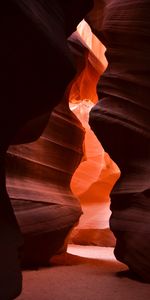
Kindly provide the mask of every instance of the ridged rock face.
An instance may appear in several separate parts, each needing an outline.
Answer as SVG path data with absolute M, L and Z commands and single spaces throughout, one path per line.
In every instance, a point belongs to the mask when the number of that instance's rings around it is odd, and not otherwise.
M 100 75 L 105 69 L 107 64 L 104 54 L 105 48 L 93 35 L 89 27 L 83 22 L 79 27 L 80 34 L 77 32 L 69 38 L 69 46 L 76 62 L 78 72 L 65 96 L 65 99 L 55 108 L 50 116 L 47 114 L 31 121 L 20 131 L 14 140 L 14 144 L 21 140 L 27 141 L 36 137 L 47 122 L 46 128 L 39 139 L 34 142 L 9 147 L 7 158 L 7 189 L 10 196 L 19 223 L 25 239 L 23 262 L 25 266 L 44 262 L 48 261 L 49 257 L 60 249 L 71 228 L 77 223 L 82 212 L 78 198 L 80 199 L 85 214 L 81 221 L 79 228 L 94 229 L 108 227 L 109 203 L 109 193 L 114 183 L 118 177 L 119 171 L 105 152 L 88 125 L 89 112 L 93 104 L 89 99 L 96 103 L 97 98 L 96 89 L 96 85 Z M 93 231 L 89 230 L 87 236 L 88 243 L 93 243 L 93 239 L 100 245 L 100 240 L 107 241 L 111 239 L 110 233 L 106 231 L 98 232 L 93 236 Z M 44 245 L 44 253 L 39 245 Z M 71 110 L 67 103 L 69 97 Z M 108 246 L 111 243 L 106 242 Z M 79 165 L 82 158 L 82 163 Z
M 29 265 L 41 261 L 41 256 L 46 261 L 53 254 L 63 245 L 64 241 L 70 230 L 78 221 L 81 214 L 80 200 L 84 214 L 77 230 L 79 234 L 76 238 L 79 243 L 83 243 L 83 237 L 82 229 L 86 228 L 86 239 L 88 244 L 93 243 L 101 245 L 105 243 L 110 246 L 114 241 L 113 237 L 105 230 L 99 233 L 98 230 L 102 228 L 108 227 L 109 209 L 109 193 L 114 183 L 118 177 L 119 171 L 105 152 L 88 125 L 89 112 L 93 105 L 97 100 L 96 85 L 100 75 L 106 67 L 107 63 L 104 54 L 105 48 L 93 35 L 88 25 L 83 21 L 79 26 L 78 31 L 69 38 L 69 47 L 73 54 L 77 66 L 78 72 L 71 85 L 70 89 L 65 98 L 70 100 L 70 111 L 66 99 L 53 110 L 51 115 L 44 115 L 34 120 L 29 122 L 27 126 L 22 129 L 14 140 L 14 144 L 23 139 L 25 143 L 36 137 L 47 122 L 46 128 L 39 139 L 34 142 L 18 145 L 10 146 L 7 157 L 7 188 L 19 223 L 25 239 L 23 265 Z M 39 244 L 44 244 L 46 250 L 44 254 L 40 249 L 36 258 L 35 254 L 39 248 Z M 33 240 L 33 236 L 39 237 Z M 82 158 L 82 162 L 79 166 L 79 164 Z
M 70 189 L 70 181 L 72 176 L 79 164 L 83 155 L 83 150 L 82 146 L 84 137 L 84 131 L 80 122 L 64 103 L 55 108 L 50 117 L 46 128 L 40 138 L 36 142 L 15 146 L 10 146 L 7 157 L 7 188 L 11 199 L 18 199 L 42 202 L 76 207 L 80 210 L 78 202 Z
M 73 226 L 77 223 L 82 212 L 81 207 L 77 198 L 72 192 L 70 188 L 70 183 L 72 176 L 79 164 L 83 155 L 83 148 L 82 146 L 85 132 L 80 122 L 70 110 L 66 104 L 61 104 L 55 108 L 50 117 L 47 126 L 42 135 L 36 142 L 20 145 L 10 146 L 7 156 L 7 189 L 19 224 L 24 237 L 24 244 L 22 256 L 22 263 L 23 267 L 30 267 L 38 265 L 44 265 L 48 263 L 51 256 L 59 251 L 64 245 L 66 237 Z
M 92 110 L 90 117 L 90 124 L 95 133 L 105 149 L 120 168 L 121 172 L 121 176 L 111 193 L 111 207 L 112 213 L 110 221 L 111 228 L 115 234 L 117 241 L 115 251 L 116 257 L 121 261 L 127 264 L 131 270 L 143 280 L 150 282 L 150 243 L 149 239 L 150 227 L 150 211 L 149 207 L 150 195 L 150 105 L 149 97 L 150 91 L 150 61 L 149 57 L 150 47 L 150 2 L 146 0 L 135 0 L 129 1 L 111 0 L 101 1 L 95 0 L 95 9 L 89 16 L 89 21 L 99 39 L 103 42 L 107 49 L 106 55 L 108 60 L 108 66 L 101 78 L 98 85 L 98 93 L 100 101 Z M 98 21 L 101 14 L 102 22 Z M 99 9 L 100 14 L 96 14 Z M 103 9 L 100 3 L 103 3 Z
M 70 206 L 77 205 L 76 199 L 73 195 L 70 189 L 70 182 L 72 177 L 80 162 L 83 155 L 83 143 L 85 131 L 79 120 L 69 108 L 68 103 L 68 97 L 71 102 L 79 102 L 83 97 L 90 98 L 96 102 L 96 84 L 100 74 L 105 70 L 104 55 L 104 46 L 98 41 L 93 43 L 92 33 L 90 31 L 90 38 L 93 46 L 98 47 L 103 55 L 102 61 L 95 55 L 93 50 L 87 45 L 79 33 L 76 33 L 70 37 L 68 42 L 77 66 L 77 75 L 71 83 L 70 91 L 66 93 L 65 98 L 53 111 L 49 118 L 46 128 L 40 138 L 36 141 L 32 143 L 10 146 L 7 157 L 7 187 L 10 197 L 16 200 L 18 199 L 66 205 Z M 34 136 L 38 130 L 40 121 L 42 125 L 49 116 L 45 115 L 40 119 L 36 119 L 26 127 L 28 135 L 32 130 Z M 85 80 L 90 89 L 85 91 Z M 88 120 L 88 112 L 85 110 L 86 115 Z M 94 73 L 94 78 L 89 76 Z M 21 134 L 25 137 L 25 131 Z M 70 108 L 73 110 L 73 106 Z
M 0 237 L 1 241 L 0 246 L 0 299 L 13 299 L 17 297 L 21 291 L 22 280 L 20 271 L 18 249 L 22 243 L 21 235 L 15 220 L 8 196 L 6 192 L 5 181 L 5 153 L 11 143 L 14 136 L 22 126 L 23 126 L 30 120 L 46 112 L 51 112 L 54 107 L 59 103 L 67 86 L 73 78 L 76 72 L 67 45 L 67 36 L 71 34 L 80 20 L 84 17 L 85 13 L 91 8 L 92 1 L 79 1 L 77 6 L 75 1 L 68 1 L 68 6 L 65 1 L 49 0 L 44 1 L 30 0 L 17 0 L 15 1 L 5 1 L 1 3 L 0 16 L 1 21 L 0 32 L 1 41 L 0 54 L 0 155 Z M 41 244 L 41 240 L 37 243 L 32 257 L 34 258 Z M 34 222 L 40 224 L 40 221 L 30 217 L 30 226 Z M 79 207 L 75 214 L 79 216 L 81 212 Z M 55 238 L 55 236 L 49 239 L 49 245 Z M 27 14 L 19 7 L 25 7 Z M 20 212 L 24 217 L 25 209 Z M 64 229 L 63 238 L 67 234 Z M 59 237 L 62 245 L 64 240 Z M 32 140 L 26 135 L 26 140 Z M 14 168 L 17 175 L 20 172 Z M 32 216 L 34 213 L 35 206 L 32 210 Z M 23 160 L 22 158 L 21 169 L 22 171 Z M 34 178 L 35 168 L 32 173 Z M 54 248 L 60 248 L 59 244 Z M 24 179 L 22 175 L 19 179 Z M 16 185 L 18 179 L 16 175 Z M 21 140 L 24 141 L 24 135 Z M 35 215 L 41 215 L 40 212 Z M 61 6 L 63 1 L 64 7 Z M 32 246 L 35 244 L 33 240 Z

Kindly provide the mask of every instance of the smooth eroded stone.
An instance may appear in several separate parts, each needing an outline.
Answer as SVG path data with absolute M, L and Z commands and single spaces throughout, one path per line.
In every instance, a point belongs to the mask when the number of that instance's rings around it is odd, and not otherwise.
M 34 265 L 46 264 L 50 256 L 58 251 L 62 247 L 67 236 L 72 227 L 77 223 L 82 212 L 80 205 L 78 200 L 72 192 L 70 188 L 70 181 L 74 172 L 78 166 L 83 155 L 83 148 L 84 130 L 81 124 L 65 103 L 63 103 L 56 107 L 51 115 L 47 126 L 41 137 L 35 142 L 27 144 L 10 146 L 7 157 L 7 187 L 16 215 L 19 224 L 24 237 L 25 243 L 23 249 L 23 257 L 22 261 L 23 265 L 30 267 Z
M 0 280 L 1 284 L 0 291 L 0 299 L 13 299 L 17 297 L 21 291 L 22 281 L 18 253 L 18 248 L 22 243 L 21 235 L 6 191 L 5 178 L 5 158 L 6 152 L 10 144 L 16 143 L 30 142 L 38 138 L 45 127 L 48 120 L 47 118 L 39 125 L 37 122 L 36 134 L 24 136 L 25 130 L 28 121 L 30 124 L 30 129 L 34 123 L 33 119 L 38 119 L 43 115 L 51 112 L 54 107 L 61 101 L 67 86 L 76 74 L 76 72 L 70 51 L 68 50 L 67 38 L 75 29 L 86 13 L 92 6 L 93 0 L 88 0 L 78 1 L 78 5 L 76 5 L 77 1 L 64 1 L 50 0 L 46 1 L 26 0 L 7 0 L 0 4 L 0 17 L 1 21 L 0 32 L 1 39 L 0 56 L 0 151 L 0 215 L 0 234 L 1 238 L 0 257 Z M 25 171 L 33 165 L 29 163 Z M 45 167 L 41 172 L 45 173 Z M 21 169 L 23 164 L 22 158 Z
M 150 265 L 150 244 L 149 240 L 150 224 L 150 161 L 150 103 L 149 99 L 150 89 L 150 84 L 149 80 L 150 72 L 150 60 L 149 56 L 150 46 L 150 2 L 146 0 L 135 0 L 129 1 L 111 0 L 102 1 L 100 6 L 99 1 L 95 0 L 95 9 L 88 16 L 88 20 L 97 36 L 102 41 L 106 48 L 106 55 L 108 62 L 108 66 L 98 83 L 98 91 L 99 101 L 92 109 L 90 116 L 90 125 L 97 137 L 101 142 L 104 149 L 117 164 L 121 171 L 121 176 L 113 189 L 111 193 L 111 208 L 112 214 L 110 220 L 111 229 L 114 233 L 117 239 L 115 254 L 118 259 L 128 265 L 131 270 L 140 278 L 145 281 L 150 282 L 150 277 L 149 273 Z M 102 22 L 99 22 L 99 16 L 102 16 Z M 99 11 L 97 15 L 97 7 Z

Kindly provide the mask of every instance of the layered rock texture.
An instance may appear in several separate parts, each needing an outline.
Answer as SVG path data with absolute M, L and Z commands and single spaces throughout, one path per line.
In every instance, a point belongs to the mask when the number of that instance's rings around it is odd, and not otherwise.
M 108 227 L 109 209 L 109 193 L 114 183 L 119 175 L 119 171 L 105 152 L 88 125 L 89 112 L 97 98 L 96 89 L 96 85 L 100 75 L 106 67 L 107 62 L 104 55 L 105 48 L 92 33 L 89 26 L 83 21 L 79 26 L 78 31 L 69 38 L 68 44 L 77 66 L 78 72 L 68 89 L 63 100 L 53 111 L 51 115 L 46 114 L 31 121 L 18 134 L 14 140 L 15 143 L 23 137 L 25 142 L 31 137 L 36 137 L 36 133 L 40 131 L 41 125 L 47 124 L 45 130 L 37 141 L 29 143 L 10 146 L 7 156 L 7 189 L 19 224 L 24 237 L 24 245 L 22 249 L 22 267 L 32 267 L 48 264 L 51 256 L 56 253 L 65 249 L 66 241 L 70 232 L 78 222 L 83 210 L 84 214 L 77 230 L 72 236 L 72 241 L 80 243 L 83 243 L 83 234 L 82 229 L 86 229 L 87 243 L 104 244 L 110 245 L 114 244 L 114 240 L 109 231 L 100 229 Z
M 0 34 L 1 38 L 0 59 L 0 154 L 0 191 L 1 195 L 0 208 L 0 234 L 1 238 L 0 257 L 0 299 L 13 299 L 20 293 L 22 280 L 18 255 L 18 249 L 22 243 L 22 239 L 20 233 L 9 199 L 6 189 L 5 174 L 5 156 L 10 144 L 14 143 L 19 143 L 30 142 L 38 138 L 46 125 L 48 118 L 44 119 L 41 116 L 50 111 L 61 101 L 67 86 L 74 77 L 76 73 L 72 57 L 68 48 L 67 37 L 75 30 L 77 25 L 91 7 L 93 1 L 79 1 L 76 7 L 77 1 L 39 1 L 9 0 L 1 3 L 0 15 L 1 19 Z M 36 129 L 32 135 L 30 131 L 37 117 L 42 123 L 37 125 Z M 28 134 L 24 136 L 28 126 Z
M 97 36 L 103 43 L 107 49 L 106 54 L 108 61 L 108 66 L 101 78 L 98 85 L 98 94 L 100 100 L 92 110 L 90 116 L 90 124 L 95 133 L 105 149 L 120 168 L 121 172 L 121 176 L 111 193 L 111 213 L 110 225 L 117 239 L 115 251 L 116 257 L 121 261 L 127 264 L 132 271 L 143 280 L 150 282 L 150 249 L 149 236 L 150 226 L 149 219 L 150 211 L 149 207 L 150 193 L 150 117 L 150 104 L 149 100 L 150 86 L 149 80 L 150 70 L 150 61 L 149 57 L 150 45 L 150 25 L 149 21 L 150 13 L 150 2 L 146 0 L 121 1 L 119 0 L 105 1 L 95 1 L 95 8 L 89 16 L 88 20 Z
M 80 161 L 83 155 L 83 151 L 82 147 L 84 136 L 84 131 L 81 124 L 78 120 L 65 104 L 61 104 L 55 108 L 49 119 L 48 124 L 41 137 L 35 142 L 18 146 L 10 146 L 7 158 L 7 188 L 21 229 L 25 240 L 25 245 L 23 253 L 23 263 L 31 265 L 35 263 L 44 264 L 53 253 L 57 252 L 62 245 L 67 234 L 73 226 L 77 223 L 82 212 L 78 201 L 71 191 L 70 186 L 70 180 Z

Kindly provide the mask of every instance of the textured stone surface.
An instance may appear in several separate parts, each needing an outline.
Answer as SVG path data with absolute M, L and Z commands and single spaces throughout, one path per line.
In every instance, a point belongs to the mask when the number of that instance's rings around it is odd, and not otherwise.
M 79 228 L 90 228 L 95 229 L 108 227 L 109 209 L 109 193 L 114 183 L 118 177 L 119 171 L 104 151 L 102 147 L 90 129 L 88 123 L 88 119 L 89 111 L 93 105 L 89 98 L 94 102 L 96 101 L 96 84 L 100 75 L 106 67 L 107 62 L 104 56 L 105 47 L 94 37 L 87 24 L 83 22 L 79 27 L 79 33 L 75 33 L 69 40 L 69 45 L 75 59 L 78 70 L 77 76 L 74 79 L 69 90 L 64 99 L 54 110 L 51 115 L 46 114 L 29 122 L 17 136 L 15 142 L 23 137 L 25 141 L 33 137 L 41 130 L 42 126 L 48 122 L 47 126 L 40 138 L 34 142 L 9 147 L 7 158 L 7 188 L 21 229 L 23 233 L 25 242 L 22 253 L 22 262 L 23 266 L 33 267 L 36 265 L 44 265 L 49 262 L 49 258 L 60 250 L 64 243 L 72 227 L 77 224 L 81 214 L 80 199 L 84 214 L 78 227 L 79 231 L 78 242 L 82 242 L 82 233 Z M 89 230 L 87 234 L 87 243 L 92 243 L 112 245 L 115 240 L 107 230 L 103 230 L 98 235 Z M 67 103 L 70 98 L 70 110 Z M 82 163 L 79 165 L 82 158 Z M 86 100 L 80 100 L 86 98 Z
M 70 180 L 80 161 L 83 155 L 82 145 L 84 137 L 84 131 L 79 121 L 69 109 L 65 103 L 57 106 L 51 115 L 47 126 L 41 137 L 35 142 L 27 144 L 10 146 L 7 157 L 7 187 L 17 218 L 19 224 L 25 240 L 25 244 L 23 250 L 23 263 L 31 266 L 35 264 L 44 264 L 52 254 L 57 252 L 62 246 L 67 235 L 72 227 L 77 223 L 82 212 L 79 202 L 70 189 Z
M 75 59 L 78 71 L 76 76 L 72 82 L 62 102 L 53 111 L 51 115 L 47 114 L 43 115 L 32 120 L 19 132 L 13 142 L 16 143 L 20 140 L 28 141 L 36 138 L 47 122 L 47 127 L 37 141 L 29 143 L 10 146 L 7 156 L 7 189 L 11 199 L 25 241 L 22 253 L 22 265 L 25 267 L 32 267 L 49 263 L 49 258 L 62 248 L 70 231 L 77 223 L 82 212 L 79 202 L 80 199 L 84 214 L 78 228 L 90 228 L 95 229 L 108 227 L 109 209 L 109 193 L 114 183 L 118 177 L 119 172 L 90 129 L 88 123 L 88 119 L 89 111 L 93 104 L 89 99 L 95 102 L 97 98 L 96 91 L 96 85 L 99 77 L 106 67 L 107 63 L 104 54 L 105 48 L 93 35 L 87 24 L 84 21 L 79 27 L 79 31 L 69 38 L 69 46 Z M 87 243 L 103 244 L 112 245 L 114 242 L 114 238 L 108 230 L 103 230 L 99 233 L 89 230 L 87 234 Z M 78 241 L 82 243 L 82 232 L 79 232 Z M 68 108 L 68 99 L 69 97 L 71 110 Z M 82 163 L 79 165 L 82 158 Z
M 108 62 L 108 66 L 101 78 L 98 85 L 98 94 L 100 100 L 92 110 L 90 117 L 90 124 L 104 148 L 119 167 L 121 171 L 121 176 L 111 193 L 111 207 L 112 213 L 110 221 L 111 228 L 115 234 L 117 240 L 115 252 L 117 258 L 128 265 L 131 270 L 143 280 L 150 282 L 150 277 L 149 273 L 150 265 L 150 245 L 149 240 L 150 224 L 149 220 L 150 208 L 149 204 L 150 196 L 150 121 L 149 115 L 150 111 L 150 104 L 149 100 L 150 86 L 149 81 L 150 69 L 149 50 L 150 52 L 149 32 L 150 2 L 146 0 L 134 0 L 130 1 L 110 0 L 103 1 L 103 7 L 99 5 L 99 1 L 95 0 L 95 5 L 98 5 L 99 13 L 93 11 L 88 20 L 93 28 L 98 37 L 104 44 L 106 48 L 106 55 Z M 101 14 L 102 21 L 98 22 Z
M 1 20 L 0 33 L 1 38 L 0 57 L 0 152 L 0 235 L 1 239 L 0 256 L 0 280 L 1 284 L 0 289 L 0 299 L 12 299 L 20 293 L 21 287 L 21 275 L 18 254 L 18 248 L 21 244 L 21 237 L 6 190 L 5 181 L 5 154 L 10 144 L 15 143 L 31 142 L 39 137 L 45 126 L 49 116 L 43 119 L 44 114 L 51 111 L 61 100 L 67 86 L 73 78 L 76 72 L 69 49 L 68 50 L 67 38 L 75 29 L 79 21 L 83 18 L 85 14 L 91 7 L 93 1 L 79 1 L 76 7 L 76 1 L 55 1 L 51 0 L 47 1 L 26 1 L 22 0 L 16 1 L 9 0 L 1 3 L 0 16 Z M 40 120 L 40 127 L 38 123 L 36 130 L 25 135 L 27 126 L 30 130 L 37 120 Z

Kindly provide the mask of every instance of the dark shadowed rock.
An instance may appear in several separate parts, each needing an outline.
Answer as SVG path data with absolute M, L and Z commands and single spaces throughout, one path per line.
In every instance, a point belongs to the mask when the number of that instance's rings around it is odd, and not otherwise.
M 121 176 L 111 193 L 111 207 L 112 213 L 110 221 L 111 228 L 117 239 L 115 254 L 118 259 L 127 264 L 132 271 L 144 280 L 150 282 L 150 244 L 149 240 L 150 226 L 150 145 L 150 103 L 149 99 L 150 89 L 150 84 L 149 80 L 150 72 L 150 61 L 149 57 L 150 45 L 150 25 L 149 21 L 150 15 L 150 2 L 146 0 L 121 1 L 119 0 L 106 0 L 102 8 L 98 3 L 100 2 L 95 0 L 95 5 L 99 6 L 102 22 L 99 22 L 99 17 L 96 10 L 89 14 L 88 19 L 99 39 L 103 42 L 106 47 L 106 55 L 108 62 L 108 66 L 101 78 L 98 85 L 98 93 L 100 101 L 95 106 L 92 110 L 90 116 L 90 124 L 105 150 L 117 164 L 121 171 Z

